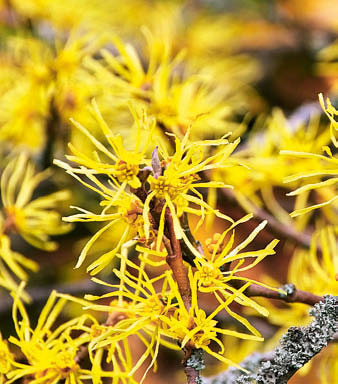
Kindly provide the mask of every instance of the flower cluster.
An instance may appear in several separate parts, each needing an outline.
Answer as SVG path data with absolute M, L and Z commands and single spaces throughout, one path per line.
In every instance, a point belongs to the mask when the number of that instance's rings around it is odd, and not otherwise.
M 236 173 L 230 168 L 216 170 L 214 177 L 218 180 L 227 179 L 234 187 L 234 196 L 247 212 L 252 212 L 256 207 L 260 208 L 264 207 L 269 212 L 280 222 L 301 230 L 305 227 L 311 216 L 307 215 L 292 221 L 287 210 L 279 197 L 279 191 L 283 190 L 291 196 L 295 196 L 294 207 L 297 212 L 309 212 L 306 207 L 313 198 L 310 194 L 322 177 L 330 177 L 336 175 L 334 156 L 328 152 L 324 157 L 309 154 L 319 152 L 324 148 L 328 150 L 333 130 L 331 121 L 331 129 L 327 124 L 322 125 L 319 118 L 318 111 L 312 116 L 308 123 L 302 121 L 302 117 L 296 115 L 288 120 L 280 110 L 274 110 L 271 117 L 265 120 L 266 129 L 263 134 L 259 129 L 262 121 L 258 121 L 251 134 L 247 145 L 236 152 L 232 159 L 237 160 Z M 334 200 L 336 195 L 334 187 L 336 178 L 331 178 L 322 185 L 320 199 Z M 306 178 L 310 181 L 310 186 L 292 191 L 302 179 Z M 296 217 L 295 212 L 291 217 Z
M 82 58 L 95 52 L 98 44 L 89 33 L 85 35 L 73 31 L 65 42 L 61 36 L 56 35 L 52 45 L 47 44 L 35 36 L 19 36 L 6 39 L 9 53 L 5 60 L 5 72 L 4 80 L 1 84 L 0 111 L 0 140 L 5 143 L 7 147 L 23 146 L 28 150 L 41 151 L 48 140 L 60 138 L 66 133 L 56 131 L 54 119 L 59 120 L 64 126 L 68 125 L 69 116 L 75 117 L 95 91 L 95 85 L 91 82 L 89 77 L 81 66 Z M 31 129 L 26 129 L 28 122 Z
M 125 147 L 121 136 L 113 134 L 104 120 L 94 100 L 92 111 L 106 141 L 99 141 L 80 123 L 73 121 L 76 127 L 88 137 L 96 149 L 92 154 L 85 154 L 71 144 L 70 149 L 72 153 L 67 159 L 80 165 L 75 167 L 68 163 L 57 160 L 55 162 L 81 183 L 101 196 L 103 210 L 98 214 L 77 208 L 81 212 L 64 219 L 73 222 L 107 222 L 84 246 L 76 266 L 80 268 L 89 250 L 108 228 L 124 228 L 117 245 L 90 264 L 87 270 L 94 274 L 111 265 L 114 258 L 119 260 L 120 267 L 113 270 L 119 284 L 112 285 L 95 278 L 95 282 L 109 286 L 113 291 L 102 296 L 86 295 L 87 301 L 112 298 L 109 304 L 88 304 L 88 308 L 107 313 L 106 325 L 98 330 L 97 336 L 89 343 L 89 353 L 97 353 L 102 349 L 108 350 L 108 362 L 115 366 L 119 351 L 116 346 L 127 345 L 130 337 L 137 336 L 146 350 L 128 374 L 133 375 L 150 355 L 151 361 L 146 372 L 152 367 L 156 368 L 156 360 L 160 344 L 177 350 L 177 344 L 182 348 L 193 348 L 202 349 L 220 360 L 229 363 L 218 335 L 226 335 L 253 340 L 262 340 L 260 333 L 242 316 L 231 308 L 234 303 L 253 308 L 266 317 L 269 313 L 244 293 L 251 284 L 261 283 L 244 277 L 242 273 L 252 268 L 267 256 L 275 253 L 274 249 L 278 242 L 274 240 L 263 249 L 255 251 L 245 249 L 266 225 L 266 221 L 261 223 L 245 240 L 235 245 L 235 227 L 248 221 L 253 215 L 248 215 L 237 221 L 213 208 L 203 199 L 201 188 L 221 188 L 232 187 L 221 182 L 203 180 L 208 172 L 233 165 L 229 158 L 240 141 L 229 142 L 225 137 L 216 140 L 190 141 L 190 127 L 182 139 L 170 134 L 173 149 L 160 144 L 155 148 L 150 148 L 150 137 L 154 138 L 155 121 L 144 113 L 140 114 L 131 108 L 137 130 L 135 148 L 131 150 Z M 187 215 L 195 215 L 200 219 L 193 232 L 205 223 L 205 217 L 216 216 L 230 225 L 225 231 L 207 242 L 205 247 L 198 248 L 189 226 Z M 215 317 L 222 311 L 226 312 L 247 329 L 248 333 L 220 328 Z M 204 293 L 213 294 L 215 298 L 215 307 L 209 315 L 199 304 L 199 296 Z M 171 268 L 150 277 L 147 268 L 157 268 L 166 264 L 166 259 Z M 139 261 L 133 261 L 130 257 L 130 249 L 136 250 Z M 212 341 L 219 345 L 220 351 L 215 353 L 209 346 Z M 191 265 L 184 265 L 183 259 Z
M 67 298 L 61 297 L 54 290 L 50 295 L 34 327 L 20 298 L 22 293 L 23 285 L 21 285 L 18 291 L 12 294 L 14 300 L 13 307 L 13 319 L 15 327 L 16 336 L 10 336 L 8 341 L 11 345 L 19 347 L 24 357 L 24 362 L 17 359 L 11 354 L 5 341 L 0 340 L 1 362 L 0 369 L 1 379 L 5 379 L 8 384 L 17 382 L 22 378 L 45 384 L 56 383 L 62 380 L 67 384 L 82 384 L 92 377 L 94 384 L 102 383 L 101 378 L 106 377 L 112 378 L 114 384 L 118 381 L 133 383 L 133 379 L 123 381 L 123 376 L 116 371 L 112 372 L 100 372 L 98 377 L 98 357 L 103 356 L 99 354 L 90 354 L 93 359 L 91 370 L 81 367 L 81 355 L 93 338 L 100 326 L 95 318 L 87 313 L 58 325 L 60 314 L 67 302 Z M 130 364 L 125 369 L 131 369 Z M 85 304 L 85 300 L 80 303 Z
M 49 236 L 64 234 L 70 230 L 71 225 L 66 223 L 62 223 L 60 214 L 57 210 L 58 204 L 69 199 L 69 192 L 65 190 L 32 199 L 34 193 L 38 185 L 50 174 L 49 170 L 43 172 L 37 173 L 34 168 L 33 164 L 29 162 L 26 154 L 24 152 L 19 156 L 11 160 L 3 171 L 1 178 L 1 188 L 2 212 L 0 212 L 0 286 L 10 290 L 15 290 L 17 286 L 16 280 L 11 274 L 22 281 L 26 281 L 28 277 L 24 268 L 35 271 L 39 268 L 36 262 L 11 249 L 11 241 L 9 237 L 11 233 L 18 233 L 30 244 L 37 248 L 49 251 L 55 250 L 58 244 L 51 240 Z
M 319 103 L 300 106 L 288 116 L 275 107 L 267 118 L 262 115 L 277 100 L 288 99 L 281 107 L 293 109 L 302 93 L 274 95 L 272 100 L 264 99 L 294 77 L 294 70 L 284 71 L 284 59 L 307 50 L 299 36 L 310 14 L 322 33 L 310 50 L 319 49 L 319 72 L 331 99 L 335 100 L 337 44 L 319 47 L 330 39 L 336 25 L 326 26 L 313 15 L 312 0 L 305 0 L 307 10 L 291 1 L 280 1 L 272 8 L 267 2 L 232 2 L 231 7 L 220 2 L 141 0 L 111 1 L 87 0 L 0 0 L 0 194 L 0 286 L 13 297 L 12 323 L 0 330 L 0 384 L 103 384 L 137 384 L 152 379 L 151 372 L 161 368 L 161 348 L 181 353 L 188 384 L 199 382 L 205 354 L 215 369 L 233 365 L 244 372 L 239 360 L 254 350 L 268 350 L 288 327 L 308 322 L 306 304 L 319 303 L 327 293 L 337 295 L 337 154 L 337 109 L 320 94 Z M 53 287 L 26 287 L 29 271 L 36 271 L 41 253 L 57 249 L 56 237 L 76 228 L 72 235 L 62 237 L 63 250 L 53 253 L 32 285 L 45 281 Z M 331 383 L 337 377 L 336 346 L 331 344 L 319 358 L 322 382 Z M 262 74 L 259 62 L 276 45 L 285 55 L 275 82 L 272 68 L 279 68 L 279 57 L 262 61 Z M 29 303 L 44 296 L 47 301 L 37 316 Z M 267 258 L 278 263 L 277 281 L 266 273 L 270 266 Z M 73 213 L 61 219 L 62 205 L 71 198 Z M 0 311 L 6 311 L 7 303 L 0 292 Z M 60 291 L 54 290 L 60 281 L 70 280 Z M 263 328 L 257 316 L 269 317 Z M 250 85 L 262 75 L 258 89 Z M 287 284 L 280 289 L 288 269 Z M 280 300 L 276 306 L 266 298 Z M 77 270 L 69 273 L 67 267 L 71 265 Z M 238 14 L 244 3 L 245 15 Z M 325 9 L 325 2 L 316 8 Z
M 238 109 L 239 102 L 235 103 L 229 95 L 227 88 L 224 84 L 217 84 L 210 75 L 192 69 L 183 51 L 179 51 L 176 55 L 172 53 L 173 42 L 151 33 L 149 29 L 143 28 L 146 41 L 146 46 L 144 51 L 148 52 L 146 70 L 141 63 L 143 59 L 131 44 L 125 43 L 116 36 L 111 40 L 119 55 L 114 54 L 106 49 L 101 52 L 103 60 L 99 61 L 89 57 L 85 63 L 86 68 L 104 85 L 100 99 L 103 105 L 111 104 L 120 106 L 115 112 L 117 117 L 113 120 L 120 120 L 127 102 L 131 99 L 141 108 L 157 118 L 157 130 L 172 132 L 180 138 L 184 136 L 188 128 L 193 124 L 192 139 L 200 139 L 205 137 L 205 133 L 210 129 L 218 134 L 233 131 L 233 136 L 238 136 L 243 130 L 243 125 L 229 121 L 230 112 Z M 116 128 L 121 130 L 121 126 Z
M 74 121 L 75 126 L 89 138 L 97 150 L 91 156 L 83 153 L 70 143 L 70 148 L 73 154 L 68 156 L 67 159 L 80 165 L 79 169 L 59 160 L 54 161 L 84 185 L 99 194 L 104 199 L 100 204 L 104 207 L 100 215 L 78 208 L 82 213 L 74 215 L 65 220 L 70 221 L 108 221 L 87 244 L 81 253 L 77 267 L 81 265 L 89 249 L 102 233 L 112 226 L 123 222 L 125 230 L 117 246 L 88 267 L 95 274 L 104 268 L 127 241 L 136 236 L 136 239 L 151 247 L 156 234 L 155 252 L 160 252 L 164 233 L 165 212 L 169 211 L 173 219 L 175 233 L 178 239 L 183 239 L 191 252 L 197 253 L 184 231 L 179 219 L 187 213 L 200 216 L 200 226 L 206 215 L 214 214 L 219 217 L 234 222 L 231 218 L 214 209 L 204 201 L 198 188 L 217 188 L 232 187 L 220 182 L 201 182 L 199 174 L 216 168 L 227 167 L 226 161 L 239 143 L 239 139 L 230 144 L 226 138 L 189 143 L 190 128 L 182 140 L 175 138 L 175 152 L 171 155 L 165 146 L 159 146 L 154 149 L 152 158 L 149 157 L 150 147 L 150 139 L 154 137 L 155 121 L 144 113 L 140 116 L 131 108 L 137 129 L 135 150 L 125 149 L 120 135 L 113 135 L 104 120 L 94 100 L 93 102 L 93 113 L 107 142 L 112 149 L 111 151 L 78 122 Z M 221 147 L 218 151 L 207 156 L 212 147 Z M 84 180 L 81 175 L 87 176 L 91 183 Z M 100 175 L 106 177 L 106 181 L 100 180 Z M 141 138 L 144 144 L 141 148 Z M 96 154 L 100 151 L 101 157 Z M 103 160 L 103 155 L 107 160 Z

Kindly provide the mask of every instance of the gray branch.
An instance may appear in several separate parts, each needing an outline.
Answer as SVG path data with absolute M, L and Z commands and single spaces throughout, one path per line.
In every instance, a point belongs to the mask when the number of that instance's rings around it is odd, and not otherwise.
M 251 355 L 241 363 L 241 366 L 250 372 L 248 375 L 235 368 L 231 368 L 217 376 L 205 380 L 205 384 L 286 384 L 293 375 L 333 340 L 335 334 L 338 330 L 338 324 L 337 320 L 338 310 L 338 302 L 335 296 L 324 296 L 324 301 L 317 303 L 310 311 L 310 315 L 316 317 L 307 327 L 291 327 L 282 338 L 278 347 L 273 352 L 264 354 L 255 353 Z

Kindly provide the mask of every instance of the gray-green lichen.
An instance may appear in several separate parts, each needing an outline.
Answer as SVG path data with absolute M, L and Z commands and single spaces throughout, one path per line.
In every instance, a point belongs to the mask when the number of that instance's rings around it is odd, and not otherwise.
M 338 302 L 337 297 L 329 296 L 325 296 L 323 301 L 315 305 L 310 311 L 310 315 L 316 317 L 307 327 L 291 327 L 282 338 L 278 347 L 271 354 L 260 354 L 256 353 L 250 356 L 241 363 L 241 366 L 247 370 L 250 374 L 244 374 L 240 370 L 233 368 L 211 379 L 205 379 L 204 384 L 286 384 L 291 377 L 304 365 L 323 349 L 333 338 L 338 329 L 337 314 L 338 316 Z
M 193 368 L 194 370 L 198 372 L 198 377 L 195 378 L 195 380 L 196 384 L 202 384 L 204 383 L 201 377 L 200 376 L 200 371 L 204 369 L 205 367 L 203 356 L 203 350 L 201 349 L 194 349 L 192 352 L 191 356 L 186 360 L 185 365 L 187 367 Z
M 226 371 L 214 377 L 208 379 L 204 379 L 204 384 L 235 384 L 237 379 L 243 376 L 243 371 L 235 367 L 231 367 Z M 264 354 L 260 353 L 252 353 L 249 357 L 242 361 L 240 365 L 243 369 L 247 370 L 250 374 L 255 372 L 262 361 L 269 360 L 272 358 L 272 353 L 268 353 Z

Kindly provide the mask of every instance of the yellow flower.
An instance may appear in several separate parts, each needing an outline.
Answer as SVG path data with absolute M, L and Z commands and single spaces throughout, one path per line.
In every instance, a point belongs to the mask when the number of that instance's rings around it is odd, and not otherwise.
M 209 253 L 205 256 L 201 254 L 193 260 L 196 266 L 195 278 L 197 282 L 198 290 L 202 292 L 213 293 L 221 306 L 231 295 L 236 294 L 234 301 L 242 305 L 253 308 L 264 316 L 268 316 L 269 312 L 263 307 L 232 286 L 230 282 L 238 281 L 239 282 L 252 283 L 267 287 L 267 285 L 235 274 L 251 269 L 267 256 L 275 254 L 274 248 L 278 244 L 278 240 L 273 240 L 264 249 L 256 251 L 243 251 L 255 238 L 262 229 L 266 226 L 267 222 L 265 221 L 255 228 L 249 236 L 243 241 L 233 248 L 235 234 L 234 227 L 250 219 L 253 215 L 248 215 L 233 224 L 221 234 L 215 234 L 213 244 L 208 240 L 208 247 Z M 257 335 L 256 329 L 243 317 L 235 313 L 227 307 L 224 307 L 226 311 L 243 325 L 251 332 Z M 253 258 L 252 262 L 244 266 L 242 266 L 246 259 Z M 228 241 L 225 241 L 226 235 L 232 231 Z M 236 264 L 232 266 L 235 261 Z
M 116 246 L 112 249 L 105 253 L 87 267 L 87 271 L 94 275 L 98 273 L 112 262 L 115 256 L 122 248 L 126 248 L 125 244 L 137 235 L 141 237 L 143 233 L 142 202 L 135 196 L 123 192 L 114 191 L 119 194 L 118 198 L 106 195 L 106 200 L 101 201 L 101 205 L 105 206 L 101 214 L 96 214 L 85 210 L 81 208 L 73 207 L 78 209 L 81 213 L 68 217 L 64 218 L 65 221 L 74 222 L 109 222 L 98 230 L 86 244 L 80 254 L 76 267 L 77 269 L 83 264 L 88 252 L 92 246 L 102 235 L 106 231 L 112 228 L 122 228 L 122 234 Z M 108 208 L 117 209 L 117 212 L 111 213 L 106 213 Z M 98 181 L 93 175 L 92 180 Z M 111 193 L 115 190 L 112 188 Z M 77 176 L 73 174 L 74 178 Z
M 10 88 L 7 83 L 1 84 L 0 109 L 0 140 L 16 145 L 22 145 L 34 149 L 41 149 L 51 131 L 55 130 L 54 134 L 60 138 L 62 129 L 69 126 L 69 115 L 76 116 L 81 112 L 81 116 L 84 116 L 84 106 L 87 102 L 96 92 L 96 85 L 81 64 L 85 56 L 93 54 L 103 39 L 94 37 L 89 33 L 85 34 L 71 30 L 66 40 L 57 31 L 52 37 L 52 41 L 45 41 L 34 36 L 10 36 L 6 38 L 5 42 L 8 53 L 10 65 L 16 69 L 16 74 L 11 74 Z
M 162 240 L 164 225 L 164 215 L 167 208 L 168 208 L 173 219 L 176 238 L 183 239 L 194 254 L 198 253 L 190 242 L 182 229 L 179 219 L 184 213 L 188 213 L 197 215 L 201 217 L 196 229 L 202 224 L 206 214 L 214 214 L 217 216 L 233 222 L 231 218 L 214 209 L 204 201 L 202 195 L 196 188 L 209 188 L 232 187 L 221 182 L 209 181 L 206 182 L 200 181 L 199 173 L 208 171 L 213 169 L 227 167 L 228 158 L 239 143 L 239 139 L 233 143 L 229 143 L 224 137 L 217 140 L 211 140 L 197 141 L 192 143 L 188 141 L 190 133 L 190 129 L 188 129 L 182 141 L 175 136 L 175 152 L 171 157 L 165 148 L 161 148 L 160 152 L 163 159 L 164 169 L 162 175 L 150 175 L 147 180 L 149 185 L 149 192 L 144 203 L 143 215 L 145 226 L 145 234 L 148 239 L 150 231 L 150 222 L 148 214 L 150 210 L 150 204 L 153 199 L 162 200 L 162 207 L 160 211 L 161 216 L 157 238 L 157 251 Z M 205 155 L 206 148 L 219 145 L 221 148 L 215 154 L 208 156 Z
M 60 380 L 65 380 L 65 384 L 82 384 L 84 379 L 90 378 L 90 371 L 80 367 L 77 362 L 76 355 L 80 346 L 86 343 L 89 339 L 86 334 L 82 334 L 76 337 L 70 337 L 71 330 L 78 324 L 82 324 L 87 320 L 93 321 L 91 318 L 85 315 L 79 318 L 75 318 L 64 323 L 52 330 L 62 309 L 66 303 L 66 299 L 62 298 L 58 300 L 55 290 L 52 292 L 40 314 L 35 328 L 32 327 L 30 320 L 20 298 L 23 287 L 22 284 L 17 292 L 11 292 L 14 299 L 12 312 L 14 324 L 17 336 L 10 336 L 9 342 L 19 347 L 28 363 L 24 363 L 12 362 L 13 367 L 7 375 L 8 379 L 7 384 L 16 382 L 21 378 L 27 378 L 33 376 L 35 380 L 42 384 L 56 383 Z
M 0 234 L 0 286 L 1 286 L 9 291 L 15 291 L 18 287 L 16 279 L 10 274 L 13 273 L 16 277 L 22 281 L 26 281 L 28 277 L 23 267 L 30 270 L 34 271 L 38 271 L 38 264 L 28 258 L 17 252 L 11 250 L 10 245 L 10 241 L 9 237 L 3 234 Z M 24 293 L 23 295 L 24 299 L 28 300 L 28 296 Z M 4 229 L 0 222 L 0 231 Z M 1 215 L 0 220 L 1 222 Z
M 8 342 L 2 339 L 2 336 L 0 332 L 0 384 L 5 384 L 6 382 L 6 374 L 9 373 L 12 368 L 12 364 L 14 360 L 14 357 L 10 351 L 8 347 Z
M 298 181 L 310 181 L 295 190 L 287 194 L 289 196 L 295 196 L 309 193 L 311 191 L 315 190 L 320 198 L 321 202 L 307 207 L 295 210 L 291 213 L 291 217 L 296 217 L 308 213 L 315 209 L 321 208 L 325 209 L 328 205 L 332 205 L 335 210 L 338 206 L 338 195 L 337 191 L 338 175 L 338 158 L 332 154 L 331 149 L 327 146 L 323 146 L 324 155 L 320 155 L 315 153 L 290 151 L 291 150 L 282 150 L 280 154 L 297 157 L 303 159 L 313 159 L 317 160 L 317 165 L 308 171 L 303 171 L 285 178 L 284 182 L 286 183 Z M 321 105 L 330 120 L 330 130 L 332 143 L 337 149 L 338 143 L 336 138 L 338 127 L 338 122 L 334 119 L 338 114 L 337 110 L 333 107 L 328 99 L 326 108 L 325 106 L 322 94 L 319 95 Z M 332 222 L 336 222 L 335 217 Z
M 10 143 L 16 146 L 24 145 L 35 150 L 41 147 L 45 140 L 45 135 L 44 130 L 46 119 L 48 115 L 48 90 L 42 87 L 36 89 L 22 74 L 18 73 L 15 80 L 20 84 L 2 92 L 0 99 L 0 139 L 2 143 Z
M 113 135 L 101 115 L 94 100 L 93 103 L 93 113 L 106 139 L 113 151 L 110 151 L 79 123 L 72 121 L 82 133 L 86 135 L 104 158 L 102 160 L 95 151 L 93 159 L 80 151 L 70 144 L 73 155 L 66 157 L 71 161 L 80 164 L 80 168 L 75 168 L 61 161 L 55 159 L 54 163 L 65 169 L 67 173 L 71 175 L 88 188 L 99 194 L 103 199 L 100 205 L 104 207 L 100 215 L 75 207 L 82 213 L 63 219 L 72 222 L 79 221 L 108 222 L 86 244 L 81 253 L 76 267 L 80 267 L 93 243 L 109 228 L 123 226 L 123 232 L 118 244 L 111 250 L 103 255 L 89 266 L 87 270 L 95 275 L 108 265 L 123 245 L 137 235 L 137 239 L 144 238 L 143 220 L 142 216 L 143 208 L 143 202 L 134 194 L 127 192 L 128 187 L 132 191 L 141 187 L 141 182 L 139 176 L 142 166 L 146 166 L 151 162 L 145 156 L 153 134 L 154 121 L 143 114 L 140 118 L 131 107 L 137 129 L 135 150 L 128 150 L 123 146 L 121 135 Z M 108 185 L 100 181 L 96 175 L 105 175 L 108 179 Z M 82 179 L 80 175 L 84 175 L 89 179 L 90 183 Z
M 275 109 L 264 125 L 264 131 L 261 131 L 262 119 L 257 121 L 257 129 L 253 129 L 245 145 L 234 154 L 231 159 L 241 165 L 234 168 L 215 170 L 214 179 L 219 180 L 227 179 L 228 183 L 234 186 L 234 195 L 247 212 L 252 212 L 257 207 L 264 207 L 271 212 L 277 220 L 288 225 L 293 225 L 302 231 L 306 224 L 306 218 L 291 220 L 289 213 L 281 204 L 276 196 L 280 188 L 291 190 L 295 185 L 295 181 L 288 185 L 284 181 L 292 174 L 311 173 L 315 169 L 322 169 L 321 160 L 317 157 L 311 157 L 281 156 L 286 149 L 295 153 L 299 151 L 315 152 L 320 151 L 322 147 L 330 143 L 330 132 L 328 126 L 321 126 L 318 116 L 313 116 L 307 125 L 296 120 L 288 120 L 280 110 Z M 309 197 L 305 192 L 302 196 L 296 194 L 295 209 L 302 209 L 307 203 Z
M 162 332 L 161 326 L 163 318 L 167 316 L 177 304 L 175 299 L 178 291 L 168 290 L 166 274 L 162 274 L 151 279 L 144 270 L 144 264 L 139 266 L 127 259 L 126 255 L 121 255 L 121 271 L 114 269 L 114 273 L 120 280 L 120 285 L 111 285 L 95 278 L 92 281 L 117 289 L 100 297 L 86 294 L 86 300 L 96 300 L 110 297 L 114 298 L 109 305 L 95 304 L 88 305 L 88 309 L 102 311 L 108 314 L 107 326 L 96 329 L 88 350 L 98 353 L 102 349 L 108 349 L 108 361 L 118 367 L 118 358 L 122 345 L 126 354 L 130 356 L 129 336 L 135 335 L 147 349 L 139 360 L 133 363 L 127 372 L 130 378 L 143 364 L 150 355 L 151 361 L 147 368 L 142 380 L 153 365 L 155 371 L 157 364 L 156 360 L 160 344 L 172 349 L 178 350 L 177 345 L 167 339 L 168 335 Z M 155 289 L 154 284 L 161 282 L 161 289 L 159 293 Z M 135 270 L 135 275 L 128 271 L 127 266 Z M 127 362 L 131 355 L 123 365 L 127 368 Z
M 223 329 L 217 326 L 218 321 L 214 317 L 223 310 L 227 310 L 230 305 L 250 284 L 249 282 L 228 297 L 224 302 L 220 303 L 216 309 L 208 316 L 203 309 L 199 308 L 197 295 L 198 289 L 198 276 L 189 269 L 189 277 L 192 294 L 192 299 L 191 306 L 188 310 L 178 292 L 177 285 L 171 274 L 167 273 L 168 284 L 172 292 L 176 292 L 176 297 L 178 304 L 178 308 L 174 309 L 174 313 L 162 318 L 164 331 L 163 333 L 172 338 L 177 340 L 182 348 L 188 345 L 195 348 L 200 348 L 209 354 L 221 361 L 239 367 L 238 365 L 223 356 L 225 351 L 224 346 L 218 338 L 217 334 L 227 335 L 248 340 L 253 340 L 262 341 L 263 339 L 257 330 L 253 335 L 227 329 Z M 215 352 L 208 346 L 212 340 L 220 347 L 220 352 Z
M 293 282 L 297 288 L 314 293 L 321 296 L 329 293 L 333 295 L 338 295 L 338 246 L 337 242 L 338 226 L 328 226 L 315 231 L 312 237 L 311 246 L 309 250 L 298 250 L 293 257 L 289 268 L 288 281 Z M 322 256 L 318 250 L 319 245 L 321 248 Z
M 120 183 L 123 191 L 128 184 L 132 188 L 139 188 L 141 183 L 138 177 L 140 166 L 150 162 L 144 157 L 152 138 L 154 125 L 154 121 L 145 114 L 139 117 L 134 109 L 130 108 L 134 118 L 137 129 L 136 147 L 133 151 L 125 149 L 121 135 L 114 135 L 104 120 L 94 99 L 92 103 L 93 109 L 93 114 L 105 138 L 113 151 L 110 151 L 100 142 L 84 127 L 79 123 L 73 120 L 74 126 L 87 136 L 101 156 L 104 156 L 106 161 L 101 160 L 98 154 L 94 152 L 95 160 L 74 147 L 74 145 L 68 144 L 73 155 L 65 157 L 69 160 L 81 165 L 80 169 L 72 168 L 72 173 L 87 174 L 102 174 L 107 175 L 114 184 Z M 57 161 L 55 163 L 61 166 L 65 167 L 64 163 Z M 91 169 L 87 173 L 86 169 Z
M 40 173 L 36 173 L 33 164 L 29 162 L 26 155 L 23 153 L 11 161 L 4 170 L 1 179 L 1 196 L 6 218 L 6 224 L 7 230 L 12 230 L 16 231 L 29 243 L 36 247 L 49 251 L 56 249 L 57 244 L 50 240 L 49 236 L 63 234 L 69 231 L 71 227 L 70 224 L 62 224 L 60 214 L 55 210 L 59 203 L 69 198 L 69 191 L 60 191 L 44 196 L 32 200 L 32 196 L 38 184 L 46 178 L 49 174 L 48 170 Z
M 49 110 L 50 93 L 47 85 L 51 77 L 51 72 L 48 67 L 51 57 L 51 53 L 47 46 L 43 44 L 41 40 L 32 38 L 16 37 L 10 36 L 5 41 L 10 65 L 16 69 L 16 74 L 12 79 L 10 87 L 1 88 L 0 107 L 0 140 L 16 145 L 24 145 L 30 148 L 36 149 L 41 147 L 45 139 L 44 129 Z
M 233 363 L 223 356 L 224 348 L 217 335 L 222 334 L 250 340 L 262 340 L 261 336 L 252 326 L 248 326 L 249 330 L 254 329 L 253 334 L 248 334 L 218 327 L 215 316 L 224 309 L 228 311 L 230 304 L 238 298 L 242 298 L 244 290 L 249 286 L 250 282 L 246 283 L 242 288 L 235 290 L 222 301 L 210 315 L 206 315 L 205 311 L 198 307 L 197 295 L 198 291 L 198 274 L 189 270 L 189 277 L 192 293 L 192 303 L 190 309 L 186 308 L 176 283 L 170 270 L 153 278 L 149 277 L 145 270 L 145 264 L 137 265 L 131 261 L 125 255 L 121 257 L 121 270 L 114 270 L 115 275 L 119 278 L 121 284 L 113 285 L 94 279 L 97 283 L 107 285 L 115 290 L 102 296 L 87 295 L 86 300 L 95 300 L 112 297 L 111 305 L 97 304 L 88 305 L 89 309 L 105 312 L 109 314 L 106 324 L 111 326 L 98 329 L 88 348 L 98 351 L 102 348 L 108 348 L 109 358 L 114 363 L 113 358 L 117 352 L 116 347 L 120 342 L 125 341 L 132 335 L 136 335 L 145 346 L 146 350 L 140 359 L 135 363 L 130 375 L 138 370 L 149 355 L 153 358 L 145 373 L 153 366 L 156 367 L 156 359 L 160 345 L 173 349 L 178 349 L 174 342 L 178 342 L 179 346 L 183 348 L 188 345 L 191 347 L 200 348 L 222 361 L 228 363 Z M 213 341 L 220 345 L 220 352 L 216 353 L 210 349 L 209 345 Z M 155 289 L 155 283 L 160 289 Z M 236 320 L 239 315 L 235 315 Z
M 69 334 L 73 331 L 76 333 L 81 333 L 77 343 L 80 344 L 80 355 L 84 350 L 88 351 L 91 365 L 90 378 L 94 384 L 102 384 L 102 378 L 112 378 L 112 384 L 124 383 L 127 384 L 138 384 L 129 373 L 133 367 L 131 360 L 131 353 L 127 343 L 123 342 L 115 342 L 111 349 L 105 347 L 101 348 L 95 348 L 97 339 L 104 335 L 110 335 L 112 332 L 112 326 L 116 323 L 109 319 L 103 324 L 99 324 L 97 320 L 90 315 L 86 313 L 73 321 L 69 321 L 65 327 L 65 331 Z M 74 302 L 86 307 L 87 310 L 92 304 L 92 303 L 82 299 L 68 295 L 69 294 L 56 293 L 56 297 L 60 298 L 67 301 Z M 106 371 L 104 367 L 108 361 L 113 364 L 113 369 Z M 118 313 L 116 317 L 118 322 L 124 316 Z M 104 356 L 106 351 L 109 352 L 108 356 Z M 124 306 L 128 306 L 127 301 Z M 75 357 L 76 361 L 79 358 Z
M 212 76 L 206 76 L 202 71 L 194 69 L 188 65 L 189 57 L 183 61 L 184 49 L 176 55 L 171 54 L 171 43 L 167 40 L 150 32 L 146 27 L 142 29 L 146 39 L 145 58 L 141 57 L 131 44 L 125 43 L 115 36 L 111 39 L 118 53 L 116 56 L 107 50 L 102 50 L 103 61 L 91 59 L 86 60 L 86 66 L 102 86 L 102 101 L 107 104 L 119 106 L 115 112 L 121 113 L 121 109 L 125 108 L 126 102 L 131 99 L 150 114 L 156 117 L 158 130 L 171 132 L 182 138 L 185 134 L 189 126 L 193 125 L 192 138 L 203 139 L 209 130 L 219 135 L 233 131 L 237 137 L 239 125 L 227 121 L 238 103 L 231 100 L 224 86 L 216 83 Z
M 291 260 L 288 271 L 287 281 L 294 284 L 298 289 L 322 296 L 329 293 L 333 295 L 338 295 L 338 284 L 337 280 L 338 272 L 337 245 L 336 241 L 337 235 L 337 227 L 324 227 L 313 234 L 310 250 L 301 249 L 297 250 Z M 280 333 L 282 334 L 288 327 L 296 325 L 300 326 L 306 325 L 312 320 L 308 314 L 308 308 L 305 304 L 299 303 L 286 304 L 282 307 L 276 307 L 269 301 L 265 299 L 260 299 L 269 310 L 270 314 L 269 321 L 274 324 L 282 327 Z M 265 278 L 269 283 L 270 279 L 275 286 L 280 286 L 280 283 L 269 278 Z M 322 256 L 318 250 L 319 245 L 322 250 Z

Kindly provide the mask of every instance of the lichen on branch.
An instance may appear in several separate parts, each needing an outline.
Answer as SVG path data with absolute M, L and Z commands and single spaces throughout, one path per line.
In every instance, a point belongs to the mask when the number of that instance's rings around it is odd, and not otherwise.
M 333 340 L 334 336 L 338 329 L 337 315 L 338 313 L 338 301 L 336 296 L 326 295 L 324 300 L 316 304 L 310 311 L 310 315 L 316 317 L 307 327 L 291 327 L 288 331 L 282 338 L 279 346 L 275 349 L 273 353 L 265 354 L 260 354 L 254 353 L 242 362 L 241 366 L 249 371 L 249 374 L 243 374 L 240 370 L 232 368 L 215 377 L 205 380 L 205 384 L 286 384 L 293 375 L 302 367 L 307 363 Z

